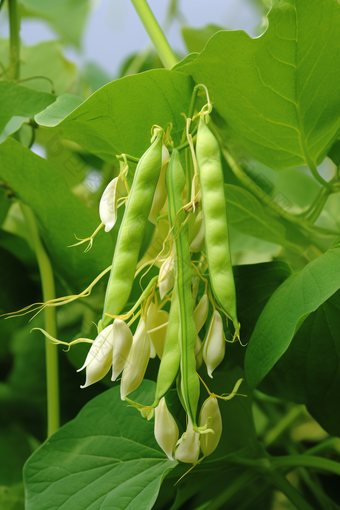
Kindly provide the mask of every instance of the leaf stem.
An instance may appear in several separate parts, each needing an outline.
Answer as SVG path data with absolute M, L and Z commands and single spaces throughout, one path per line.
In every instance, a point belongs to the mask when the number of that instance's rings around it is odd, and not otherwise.
M 59 429 L 59 391 L 57 347 L 50 342 L 46 336 L 45 343 L 46 366 L 47 388 L 47 438 Z M 36 220 L 31 208 L 20 202 L 21 209 L 24 216 L 37 259 L 41 278 L 43 295 L 43 301 L 46 302 L 55 298 L 55 293 L 53 273 L 50 261 L 39 236 Z M 52 337 L 56 338 L 57 334 L 56 327 L 56 312 L 54 307 L 46 307 L 44 311 L 45 323 L 45 329 Z
M 282 492 L 295 506 L 297 510 L 314 510 L 310 505 L 303 497 L 287 479 L 283 474 L 277 471 L 274 471 L 268 474 L 268 479 L 273 483 L 276 488 Z
M 146 0 L 131 0 L 136 10 L 139 17 L 140 18 L 154 45 L 165 68 L 171 69 L 177 62 L 177 60 L 162 30 L 150 8 Z
M 298 406 L 294 406 L 274 428 L 270 429 L 264 438 L 263 442 L 266 448 L 267 447 L 276 441 L 284 432 L 305 410 L 305 406 L 300 405 Z
M 298 455 L 292 455 L 277 457 L 271 457 L 271 469 L 274 470 L 281 468 L 305 467 L 312 468 L 320 470 L 324 470 L 335 474 L 340 475 L 340 463 L 321 457 L 303 454 Z
M 10 65 L 9 72 L 10 78 L 14 80 L 19 78 L 20 70 L 20 34 L 19 36 L 20 28 L 20 21 L 18 9 L 17 0 L 8 0 L 9 23 L 10 33 L 10 55 L 9 59 Z

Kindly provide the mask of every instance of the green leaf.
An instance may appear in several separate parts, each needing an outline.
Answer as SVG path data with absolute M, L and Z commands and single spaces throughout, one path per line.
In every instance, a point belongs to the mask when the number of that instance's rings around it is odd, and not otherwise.
M 57 125 L 83 102 L 83 100 L 77 96 L 72 94 L 63 94 L 58 97 L 54 103 L 54 107 L 50 106 L 43 111 L 35 117 L 36 122 L 41 125 L 48 127 L 53 127 Z
M 62 508 L 66 510 L 72 510 L 86 506 L 93 509 L 110 510 L 114 508 L 134 510 L 151 509 L 155 501 L 162 481 L 169 470 L 176 466 L 177 462 L 168 460 L 157 444 L 153 432 L 153 423 L 142 418 L 139 412 L 120 400 L 119 387 L 107 391 L 94 399 L 83 408 L 76 418 L 63 427 L 36 451 L 25 465 L 24 476 L 27 494 L 27 510 Z M 139 400 L 144 401 L 153 397 L 155 383 L 145 380 L 139 390 Z
M 224 29 L 217 25 L 210 24 L 205 26 L 204 28 L 182 27 L 181 31 L 187 48 L 190 53 L 197 52 L 201 52 L 204 48 L 209 39 L 217 32 Z
M 41 158 L 11 139 L 7 139 L 0 147 L 0 155 L 1 163 L 0 176 L 13 190 L 16 196 L 32 208 L 39 222 L 42 236 L 55 270 L 68 282 L 71 288 L 81 291 L 85 289 L 97 275 L 110 265 L 113 251 L 111 237 L 100 232 L 96 238 L 92 249 L 84 255 L 84 246 L 72 248 L 67 248 L 76 242 L 74 234 L 81 238 L 85 238 L 92 234 L 100 222 L 99 218 L 76 197 L 72 193 L 67 186 L 63 177 L 53 170 L 48 162 Z
M 58 95 L 71 91 L 75 87 L 77 74 L 76 66 L 65 58 L 62 53 L 60 44 L 56 41 L 46 41 L 33 46 L 25 46 L 21 47 L 21 52 L 20 79 L 31 78 L 24 82 L 26 87 L 40 91 L 49 92 L 53 91 Z M 0 40 L 0 60 L 6 68 L 8 65 L 9 45 L 7 40 Z
M 135 156 L 140 157 L 150 145 L 151 131 L 152 126 L 156 124 L 164 128 L 170 123 L 174 124 L 171 132 L 175 145 L 179 145 L 182 132 L 185 126 L 184 118 L 179 113 L 188 111 L 193 85 L 191 79 L 182 74 L 166 70 L 154 70 L 137 75 L 129 76 L 110 83 L 100 89 L 60 122 L 61 116 L 59 108 L 50 109 L 36 116 L 37 123 L 43 126 L 58 126 L 64 138 L 74 141 L 91 152 L 107 161 L 117 163 L 116 154 L 126 153 Z
M 225 194 L 227 203 L 228 219 L 229 225 L 246 234 L 262 239 L 266 241 L 295 249 L 299 249 L 291 235 L 291 227 L 285 221 L 280 218 L 276 218 L 268 214 L 264 206 L 247 190 L 235 185 L 225 184 Z M 300 234 L 300 241 L 304 243 L 303 236 Z M 268 202 L 273 199 L 268 195 Z
M 24 86 L 21 86 L 9 81 L 0 81 L 0 135 L 3 130 L 10 119 L 14 116 L 19 116 L 32 118 L 38 113 L 55 101 L 55 96 L 42 92 L 38 92 Z
M 333 245 L 328 251 L 310 263 L 297 274 L 287 279 L 274 293 L 266 305 L 257 322 L 247 349 L 245 361 L 245 369 L 248 382 L 252 387 L 256 387 L 272 368 L 288 348 L 294 336 L 306 318 L 336 292 L 340 287 L 340 274 L 339 270 L 340 254 L 340 242 Z
M 63 38 L 66 42 L 70 42 L 79 47 L 81 38 L 90 8 L 90 0 L 60 0 L 57 2 L 47 2 L 44 0 L 21 0 L 24 8 L 23 14 L 34 17 L 38 17 L 47 20 L 51 25 Z
M 329 434 L 340 436 L 340 411 L 338 403 L 340 399 L 340 373 L 338 369 L 340 364 L 340 293 L 337 292 L 306 319 L 293 339 L 288 349 L 265 378 L 261 385 L 260 389 L 277 397 L 300 403 L 305 404 L 312 415 Z
M 252 39 L 243 31 L 222 31 L 213 36 L 202 53 L 191 63 L 184 62 L 175 68 L 191 75 L 197 83 L 204 83 L 208 88 L 216 109 L 231 128 L 230 136 L 247 148 L 258 160 L 278 170 L 306 163 L 310 166 L 320 163 L 338 134 L 340 126 L 339 110 L 340 106 L 340 95 L 333 92 L 340 87 L 340 69 L 339 50 L 337 42 L 340 24 L 340 6 L 337 0 L 312 1 L 306 0 L 275 0 L 268 16 L 269 26 L 266 32 L 258 38 Z

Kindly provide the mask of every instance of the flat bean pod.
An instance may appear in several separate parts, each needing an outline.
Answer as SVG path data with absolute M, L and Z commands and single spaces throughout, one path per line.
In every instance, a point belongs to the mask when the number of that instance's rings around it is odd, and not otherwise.
M 180 371 L 181 373 L 181 391 L 186 411 L 192 422 L 194 429 L 198 428 L 196 422 L 196 416 L 199 397 L 199 381 L 196 371 L 196 361 L 194 352 L 196 343 L 196 332 L 195 323 L 193 317 L 193 299 L 191 290 L 192 276 L 191 263 L 188 233 L 188 225 L 184 222 L 186 214 L 182 208 L 183 204 L 181 194 L 185 184 L 185 179 L 178 152 L 177 150 L 173 150 L 166 176 L 166 184 L 168 193 L 169 215 L 170 226 L 173 232 L 175 243 L 175 288 L 177 295 L 179 307 L 180 328 L 179 329 L 179 341 L 181 353 Z
M 102 321 L 102 328 L 110 322 L 110 318 L 104 314 L 118 315 L 125 305 L 129 297 L 132 287 L 140 249 L 146 225 L 151 208 L 156 187 L 160 174 L 162 158 L 162 144 L 163 130 L 158 128 L 156 139 L 141 158 L 137 166 L 132 186 L 127 203 L 125 212 L 119 232 L 110 275 L 106 293 Z
M 236 302 L 236 293 L 230 253 L 227 218 L 226 202 L 224 192 L 223 171 L 219 146 L 216 139 L 201 117 L 198 129 L 196 151 L 202 197 L 202 207 L 203 211 L 205 244 L 211 284 L 214 296 L 219 305 L 229 314 L 233 322 L 236 336 L 238 334 L 240 327 L 237 317 Z

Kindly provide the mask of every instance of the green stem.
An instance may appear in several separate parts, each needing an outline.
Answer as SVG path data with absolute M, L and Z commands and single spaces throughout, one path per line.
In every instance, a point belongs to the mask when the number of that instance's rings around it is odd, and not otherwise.
M 322 457 L 315 456 L 302 454 L 303 455 L 291 455 L 279 457 L 271 457 L 271 466 L 272 470 L 283 468 L 305 467 L 312 468 L 320 470 L 324 470 L 335 474 L 340 475 L 340 463 L 335 461 L 330 460 Z
M 153 14 L 146 0 L 131 0 L 140 18 L 154 45 L 165 68 L 171 69 L 177 62 L 177 60 L 161 28 Z
M 297 510 L 314 510 L 310 505 L 303 497 L 287 479 L 283 474 L 277 471 L 268 474 L 268 480 L 270 480 L 274 485 L 279 490 L 290 500 Z
M 311 209 L 305 216 L 308 221 L 312 223 L 314 223 L 320 215 L 327 201 L 330 194 L 331 194 L 331 190 L 328 188 L 322 188 L 319 195 L 318 196 L 314 203 L 312 204 Z
M 212 501 L 211 504 L 206 507 L 205 510 L 217 510 L 221 508 L 225 508 L 225 503 L 228 501 L 241 490 L 248 486 L 251 483 L 257 479 L 258 475 L 252 470 L 247 470 L 240 475 L 232 485 L 228 486 L 226 490 L 222 492 L 219 496 Z
M 46 338 L 45 341 L 46 363 L 47 391 L 47 435 L 48 437 L 58 430 L 59 426 L 59 391 L 58 368 L 58 354 L 57 347 Z M 44 302 L 51 300 L 55 298 L 55 293 L 53 273 L 50 261 L 43 246 L 39 236 L 36 220 L 32 210 L 24 204 L 20 203 L 21 209 L 26 221 L 27 226 L 37 259 L 42 283 L 43 298 Z M 56 338 L 57 334 L 56 327 L 56 312 L 54 307 L 46 307 L 44 311 L 45 323 L 45 329 L 52 337 Z
M 267 447 L 277 440 L 285 431 L 305 410 L 305 406 L 302 405 L 298 406 L 294 406 L 280 422 L 273 428 L 267 433 L 263 441 L 265 447 Z
M 324 451 L 332 448 L 338 443 L 340 447 L 340 439 L 336 437 L 331 437 L 333 438 L 329 438 L 313 447 L 304 452 L 305 455 L 313 455 L 318 454 Z
M 10 56 L 9 60 L 10 66 L 9 72 L 10 78 L 14 80 L 19 78 L 20 70 L 20 34 L 19 36 L 20 28 L 20 20 L 18 10 L 17 0 L 8 0 L 9 21 L 10 33 Z

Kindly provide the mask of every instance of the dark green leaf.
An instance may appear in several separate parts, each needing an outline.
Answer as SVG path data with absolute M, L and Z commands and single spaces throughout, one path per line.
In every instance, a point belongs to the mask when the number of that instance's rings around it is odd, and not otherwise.
M 111 237 L 100 232 L 96 238 L 93 247 L 88 253 L 84 254 L 84 247 L 67 248 L 75 242 L 74 234 L 81 238 L 85 238 L 92 234 L 100 222 L 99 218 L 76 197 L 72 193 L 67 186 L 62 176 L 52 170 L 48 162 L 36 155 L 13 140 L 7 139 L 0 147 L 0 153 L 1 163 L 0 176 L 13 190 L 16 196 L 31 207 L 39 221 L 43 238 L 55 268 L 67 281 L 71 287 L 80 290 L 84 290 L 98 274 L 111 264 L 113 249 Z M 72 167 L 67 167 L 72 171 Z
M 325 253 L 310 263 L 297 274 L 287 279 L 273 294 L 258 319 L 246 352 L 245 365 L 247 380 L 252 387 L 257 386 L 273 367 L 288 348 L 293 337 L 309 314 L 318 308 L 340 288 L 340 274 L 339 270 L 340 254 L 340 246 L 338 241 Z
M 340 87 L 340 67 L 339 50 L 337 42 L 340 23 L 340 6 L 337 0 L 312 1 L 302 0 L 274 1 L 268 17 L 270 26 L 260 38 L 252 39 L 243 31 L 222 31 L 213 36 L 202 53 L 191 64 L 186 61 L 175 69 L 192 75 L 196 83 L 205 83 L 214 101 L 214 106 L 231 128 L 230 135 L 249 150 L 256 158 L 272 168 L 281 169 L 302 164 L 315 165 L 321 162 L 326 155 L 329 147 L 336 138 L 340 127 L 339 109 L 340 103 L 339 95 L 333 92 Z
M 305 404 L 310 412 L 326 431 L 335 436 L 340 436 L 340 411 L 338 403 L 340 399 L 340 374 L 339 370 L 340 362 L 340 295 L 338 291 L 306 319 L 293 339 L 288 349 L 261 384 L 260 389 L 277 397 Z
M 156 124 L 164 128 L 170 123 L 174 124 L 171 132 L 175 145 L 179 143 L 185 125 L 184 120 L 180 113 L 188 110 L 192 92 L 192 80 L 184 75 L 166 70 L 147 71 L 139 75 L 125 77 L 110 83 L 96 92 L 82 104 L 60 122 L 61 113 L 59 108 L 49 109 L 36 116 L 37 123 L 44 126 L 53 126 L 57 125 L 64 138 L 74 141 L 106 161 L 117 163 L 116 154 L 125 153 L 139 157 L 143 154 L 150 144 L 152 126 Z
M 168 460 L 157 445 L 153 432 L 153 423 L 142 418 L 138 411 L 120 400 L 119 388 L 114 388 L 98 396 L 85 406 L 76 418 L 63 427 L 38 449 L 27 462 L 24 471 L 24 476 L 27 494 L 27 510 L 41 510 L 62 507 L 66 510 L 73 510 L 91 506 L 93 509 L 110 510 L 114 508 L 134 510 L 151 509 L 156 499 L 162 481 L 167 472 L 175 466 L 176 462 Z M 139 391 L 139 401 L 147 400 L 154 394 L 154 383 L 145 380 Z

